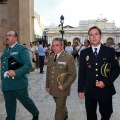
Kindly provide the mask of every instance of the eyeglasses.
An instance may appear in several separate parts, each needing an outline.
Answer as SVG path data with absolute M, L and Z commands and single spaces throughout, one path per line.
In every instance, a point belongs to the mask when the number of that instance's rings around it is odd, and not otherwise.
M 7 37 L 7 36 L 10 37 L 10 36 L 17 37 L 15 35 L 7 34 L 4 36 Z

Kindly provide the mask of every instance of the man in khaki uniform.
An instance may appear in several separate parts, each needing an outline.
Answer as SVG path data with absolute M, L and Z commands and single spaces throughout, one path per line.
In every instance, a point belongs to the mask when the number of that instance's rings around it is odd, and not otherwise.
M 54 53 L 50 55 L 48 59 L 46 81 L 46 91 L 51 95 L 52 95 L 56 104 L 55 120 L 66 120 L 68 117 L 68 112 L 66 106 L 66 100 L 68 95 L 70 95 L 70 89 L 71 85 L 74 81 L 76 78 L 76 68 L 73 56 L 64 52 L 64 47 L 63 43 L 64 43 L 62 39 L 60 38 L 54 38 L 52 42 L 52 49 Z M 60 81 L 61 80 L 63 81 Z

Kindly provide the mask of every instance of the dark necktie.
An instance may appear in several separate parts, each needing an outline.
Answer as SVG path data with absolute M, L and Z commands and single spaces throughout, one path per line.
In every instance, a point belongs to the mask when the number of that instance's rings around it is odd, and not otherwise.
M 97 48 L 93 48 L 95 49 L 94 54 L 97 60 L 97 54 L 98 56 L 97 52 Z
M 8 47 L 7 53 L 8 52 L 9 52 L 11 48 L 12 47 Z
M 57 58 L 57 53 L 54 57 L 54 62 L 55 62 Z

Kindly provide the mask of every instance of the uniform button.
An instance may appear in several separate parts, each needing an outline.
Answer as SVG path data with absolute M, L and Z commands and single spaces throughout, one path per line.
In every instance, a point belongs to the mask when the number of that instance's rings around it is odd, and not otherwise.
M 96 69 L 94 70 L 98 71 L 98 69 Z
M 98 63 L 95 63 L 95 65 L 98 65 Z
M 53 76 L 52 77 L 53 79 Z
M 5 63 L 4 61 L 3 63 Z
M 6 60 L 6 57 L 5 58 Z
M 95 75 L 98 76 L 98 74 Z
M 4 68 L 4 67 L 5 66 L 1 67 Z
M 54 67 L 53 68 L 54 70 Z
M 53 71 L 52 73 L 54 73 Z
M 53 81 L 52 80 L 52 82 L 53 82 Z

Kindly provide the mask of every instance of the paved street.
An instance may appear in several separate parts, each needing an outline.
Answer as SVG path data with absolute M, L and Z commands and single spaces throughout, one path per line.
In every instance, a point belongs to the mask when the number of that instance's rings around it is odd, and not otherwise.
M 37 69 L 29 74 L 28 73 L 29 81 L 29 88 L 28 88 L 31 99 L 32 98 L 39 109 L 40 113 L 39 118 L 39 120 L 54 120 L 55 105 L 54 101 L 52 97 L 46 93 L 45 88 L 45 80 L 46 76 L 45 74 L 41 74 L 39 73 L 39 69 Z M 77 78 L 76 80 L 73 84 L 71 90 L 71 94 L 68 98 L 67 101 L 67 105 L 69 113 L 68 116 L 69 116 L 68 120 L 86 120 L 86 115 L 85 111 L 84 100 L 80 100 L 77 94 Z M 114 112 L 112 115 L 111 120 L 120 120 L 120 84 L 120 75 L 116 81 L 115 80 L 115 84 L 117 92 L 117 93 L 113 98 L 113 102 Z M 30 120 L 32 119 L 32 115 L 23 107 L 19 101 L 18 102 L 17 111 L 16 120 Z M 4 105 L 4 101 L 3 96 L 1 90 L 0 92 L 0 120 L 5 120 L 6 113 Z M 44 68 L 44 71 L 46 71 L 46 65 Z M 99 120 L 100 120 L 100 116 L 98 113 Z M 1 81 L 0 84 L 1 86 Z

